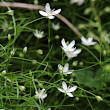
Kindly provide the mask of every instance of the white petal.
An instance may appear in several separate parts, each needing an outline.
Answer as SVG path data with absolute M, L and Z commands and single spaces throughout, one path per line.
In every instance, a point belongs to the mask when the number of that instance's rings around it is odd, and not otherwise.
M 38 91 L 36 91 L 35 94 L 38 94 Z
M 67 48 L 67 45 L 64 38 L 61 40 L 61 43 L 64 48 Z
M 42 97 L 42 99 L 45 99 L 47 96 L 47 94 L 44 94 Z
M 67 85 L 63 80 L 62 84 L 62 88 L 66 91 L 67 91 Z
M 77 86 L 75 86 L 71 87 L 68 91 L 70 92 L 74 92 L 77 88 Z
M 89 37 L 88 40 L 88 42 L 92 42 L 93 38 Z
M 43 11 L 39 11 L 39 13 L 43 16 L 48 16 L 48 14 L 47 13 Z
M 62 74 L 71 74 L 73 72 L 65 72 Z
M 59 9 L 57 10 L 52 12 L 51 15 L 55 15 L 60 13 L 61 11 L 61 9 Z
M 88 42 L 86 38 L 85 40 L 85 37 L 82 36 L 81 39 L 83 44 L 86 44 L 84 43 Z
M 66 54 L 66 49 L 65 48 L 61 46 L 61 47 L 64 51 Z
M 54 16 L 48 16 L 49 19 L 54 19 Z
M 68 48 L 72 48 L 75 44 L 75 43 L 74 39 L 68 46 Z
M 65 93 L 65 91 L 63 89 L 57 88 L 60 92 Z
M 71 93 L 67 93 L 68 96 L 70 97 L 74 97 Z
M 67 62 L 64 67 L 63 72 L 67 72 L 69 68 L 69 64 Z
M 90 45 L 94 45 L 98 42 L 91 42 Z
M 52 12 L 51 11 L 49 3 L 47 3 L 45 7 L 45 11 L 48 13 Z
M 78 50 L 73 51 L 73 54 L 77 55 L 78 54 L 81 52 L 81 49 L 76 49 Z
M 39 92 L 41 93 L 44 93 L 45 89 L 43 89 Z

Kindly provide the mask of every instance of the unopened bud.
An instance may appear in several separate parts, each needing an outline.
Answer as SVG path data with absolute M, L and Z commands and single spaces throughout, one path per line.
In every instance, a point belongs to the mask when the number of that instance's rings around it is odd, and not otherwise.
M 8 39 L 10 42 L 11 38 L 11 35 L 9 33 L 8 35 Z
M 26 88 L 23 86 L 19 86 L 19 88 L 21 91 L 25 91 Z
M 99 102 L 103 100 L 100 96 L 95 96 L 98 102 Z
M 6 70 L 3 70 L 2 73 L 2 75 L 5 75 L 6 74 Z
M 23 52 L 24 54 L 27 53 L 27 47 L 24 47 Z
M 8 11 L 7 12 L 8 15 L 13 15 L 14 14 L 14 10 L 10 10 Z

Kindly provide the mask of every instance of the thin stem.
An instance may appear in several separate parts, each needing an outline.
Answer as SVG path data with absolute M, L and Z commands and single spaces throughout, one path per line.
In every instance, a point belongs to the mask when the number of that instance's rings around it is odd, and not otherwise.
M 50 35 L 50 18 L 48 21 L 48 50 L 50 50 L 50 47 L 51 43 L 50 45 L 51 40 Z M 49 64 L 50 62 L 50 54 L 52 53 L 49 53 Z

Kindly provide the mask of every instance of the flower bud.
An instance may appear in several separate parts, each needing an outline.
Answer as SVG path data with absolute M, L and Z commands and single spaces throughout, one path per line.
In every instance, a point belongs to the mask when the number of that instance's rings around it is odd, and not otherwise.
M 55 39 L 59 39 L 61 37 L 59 35 L 55 35 Z
M 99 102 L 103 100 L 100 96 L 95 96 L 98 102 Z
M 27 47 L 24 47 L 23 52 L 24 54 L 27 53 Z
M 37 62 L 37 60 L 32 60 L 32 64 L 36 64 Z
M 13 50 L 9 53 L 13 56 L 15 53 L 15 49 L 13 47 Z
M 43 54 L 43 50 L 42 49 L 38 49 L 37 52 L 38 54 L 42 55 Z
M 2 75 L 5 75 L 6 74 L 6 70 L 3 70 L 2 73 Z
M 23 86 L 19 86 L 19 88 L 21 91 L 25 91 L 26 88 Z
M 14 14 L 14 10 L 10 10 L 8 11 L 7 12 L 8 15 L 13 15 Z
M 34 0 L 34 4 L 37 5 L 38 5 L 38 0 Z
M 9 33 L 8 35 L 8 39 L 10 42 L 11 38 L 11 35 Z

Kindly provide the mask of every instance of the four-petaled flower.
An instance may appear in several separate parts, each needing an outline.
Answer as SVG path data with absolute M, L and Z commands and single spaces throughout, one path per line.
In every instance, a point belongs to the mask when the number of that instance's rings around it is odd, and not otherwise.
M 61 40 L 62 47 L 61 45 L 61 47 L 64 51 L 65 53 L 69 51 L 73 51 L 77 48 L 74 48 L 75 43 L 74 39 L 70 44 L 67 45 L 64 38 Z
M 82 44 L 87 46 L 94 45 L 98 42 L 93 42 L 93 38 L 89 37 L 87 40 L 83 35 L 81 38 Z
M 83 50 L 79 49 L 75 49 L 77 50 L 67 52 L 66 54 L 68 58 L 69 59 L 75 57 L 79 56 L 77 55 Z
M 45 7 L 45 11 L 39 11 L 39 13 L 43 16 L 45 16 L 49 18 L 50 19 L 54 19 L 54 16 L 60 13 L 61 11 L 61 9 L 55 10 L 54 8 L 52 11 L 48 2 Z
M 58 64 L 58 68 L 60 73 L 66 74 L 70 74 L 75 70 L 69 70 L 69 64 L 67 62 L 64 66 L 64 68 L 62 65 Z
M 74 97 L 73 94 L 70 93 L 73 92 L 77 89 L 77 86 L 69 87 L 67 87 L 67 85 L 63 80 L 62 85 L 62 89 L 58 88 L 57 89 L 61 92 L 66 94 L 70 97 Z
M 40 90 L 39 88 L 38 92 L 37 90 L 36 90 L 35 94 L 36 92 L 35 98 L 38 98 L 40 103 L 41 103 L 42 100 L 43 102 L 43 98 L 44 100 L 47 96 L 47 92 L 46 94 L 45 89 Z
M 40 39 L 44 37 L 44 31 L 40 31 L 36 30 L 35 29 L 34 36 Z

